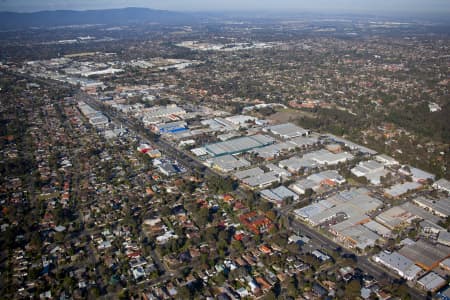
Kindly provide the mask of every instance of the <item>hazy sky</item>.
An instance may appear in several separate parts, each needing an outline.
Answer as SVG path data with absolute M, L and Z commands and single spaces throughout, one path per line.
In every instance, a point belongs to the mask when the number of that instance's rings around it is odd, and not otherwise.
M 266 11 L 307 11 L 340 12 L 387 13 L 411 14 L 430 13 L 439 13 L 444 14 L 448 13 L 450 19 L 450 0 L 125 0 L 10 0 L 0 0 L 0 10 L 5 11 L 34 11 L 41 10 L 74 9 L 80 10 L 87 9 L 112 8 L 125 7 L 148 7 L 158 9 L 162 9 L 182 11 L 209 11 L 232 10 L 237 11 L 241 10 Z

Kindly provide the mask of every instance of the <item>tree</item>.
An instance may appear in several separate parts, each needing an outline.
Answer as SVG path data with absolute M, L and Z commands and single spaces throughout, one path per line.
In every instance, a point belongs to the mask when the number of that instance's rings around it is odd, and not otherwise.
M 192 298 L 191 291 L 187 286 L 184 286 L 179 289 L 178 288 L 178 292 L 176 296 L 177 299 L 190 299 Z
M 298 284 L 297 280 L 295 276 L 292 276 L 289 280 L 289 281 L 286 287 L 287 288 L 287 292 L 289 296 L 293 297 L 297 297 L 298 295 Z
M 269 290 L 266 294 L 263 299 L 266 300 L 275 300 L 277 299 L 275 293 L 271 290 Z
M 346 286 L 344 294 L 346 299 L 354 299 L 360 296 L 361 286 L 360 282 L 357 280 L 353 280 Z

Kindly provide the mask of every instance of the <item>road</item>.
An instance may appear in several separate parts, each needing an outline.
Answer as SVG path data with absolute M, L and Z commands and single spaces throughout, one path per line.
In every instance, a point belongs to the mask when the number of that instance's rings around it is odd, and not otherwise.
M 78 95 L 79 99 L 84 101 L 95 109 L 101 111 L 109 118 L 118 124 L 122 124 L 140 135 L 142 139 L 150 141 L 154 144 L 170 157 L 180 162 L 191 172 L 206 175 L 212 175 L 222 177 L 226 176 L 209 168 L 207 168 L 199 161 L 195 158 L 178 149 L 173 145 L 166 141 L 156 136 L 143 126 L 134 121 L 122 116 L 118 112 L 113 112 L 106 108 L 102 103 L 90 96 L 80 91 Z M 331 239 L 323 235 L 314 229 L 298 221 L 290 215 L 290 210 L 282 209 L 277 211 L 284 217 L 288 219 L 290 228 L 313 239 L 316 244 L 320 244 L 322 249 L 333 250 L 341 246 Z M 369 256 L 357 256 L 358 260 L 357 264 L 359 268 L 375 277 L 378 280 L 385 279 L 389 276 L 391 280 L 400 278 L 382 267 L 370 261 Z M 412 299 L 421 300 L 426 298 L 420 291 L 414 288 L 408 287 L 408 291 Z M 23 74 L 18 74 L 18 76 L 32 80 L 43 82 L 51 86 L 56 86 L 55 82 L 49 80 L 39 79 Z M 239 187 L 238 194 L 245 194 L 243 189 Z M 162 276 L 170 278 L 170 274 L 166 273 Z M 343 249 L 343 253 L 354 254 L 350 252 Z M 147 283 L 153 282 L 153 280 L 148 280 Z M 156 264 L 161 265 L 160 260 Z M 158 278 L 159 283 L 161 278 Z

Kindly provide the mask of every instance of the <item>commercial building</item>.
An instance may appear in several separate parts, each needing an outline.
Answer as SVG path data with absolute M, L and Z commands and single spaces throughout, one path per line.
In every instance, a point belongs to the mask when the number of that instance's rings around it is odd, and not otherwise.
M 159 171 L 166 176 L 172 176 L 177 174 L 182 173 L 182 169 L 176 164 L 171 162 L 164 162 L 158 166 Z
M 156 124 L 151 126 L 152 131 L 161 134 L 175 133 L 188 130 L 186 121 L 178 121 L 176 122 L 162 123 Z
M 390 269 L 396 272 L 402 277 L 408 280 L 414 280 L 422 270 L 421 268 L 415 265 L 413 261 L 398 253 L 398 252 L 389 253 L 381 252 L 373 257 L 374 261 L 381 264 Z
M 258 135 L 248 136 L 242 137 L 222 142 L 211 144 L 204 146 L 204 147 L 209 154 L 214 157 L 225 155 L 236 154 L 249 151 L 254 149 L 263 147 L 274 143 L 274 139 L 266 135 L 256 134 Z

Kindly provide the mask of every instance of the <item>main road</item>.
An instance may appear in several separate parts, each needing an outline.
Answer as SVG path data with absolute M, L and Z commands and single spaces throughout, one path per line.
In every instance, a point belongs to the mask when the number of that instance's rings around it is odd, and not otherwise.
M 187 167 L 191 167 L 190 169 L 201 174 L 225 177 L 224 175 L 206 167 L 195 158 L 178 149 L 173 145 L 163 139 L 156 136 L 147 129 L 136 122 L 122 116 L 118 113 L 107 110 L 105 106 L 97 100 L 86 94 L 82 94 L 83 100 L 97 110 L 101 111 L 113 121 L 123 124 L 153 143 L 171 157 L 179 161 Z M 289 227 L 295 231 L 300 232 L 304 235 L 308 236 L 314 240 L 316 244 L 320 244 L 323 249 L 333 250 L 341 246 L 332 240 L 305 224 L 290 216 L 290 211 L 285 209 L 281 209 L 277 211 L 289 221 Z M 397 275 L 390 272 L 370 260 L 369 256 L 357 256 L 357 264 L 359 268 L 375 277 L 378 280 L 386 279 L 386 277 L 392 279 L 400 279 Z M 408 286 L 408 291 L 412 299 L 418 300 L 427 299 L 416 289 Z M 240 187 L 238 193 L 243 194 L 244 190 Z M 343 253 L 352 254 L 344 250 Z
M 136 132 L 144 139 L 150 141 L 162 150 L 172 158 L 178 160 L 194 173 L 201 175 L 209 175 L 218 176 L 223 178 L 227 176 L 208 168 L 195 158 L 178 149 L 173 145 L 150 132 L 150 131 L 140 124 L 125 117 L 116 112 L 109 109 L 102 103 L 86 93 L 79 91 L 77 98 L 84 101 L 95 109 L 100 111 L 116 123 L 122 124 Z M 290 228 L 311 238 L 315 241 L 315 244 L 321 244 L 323 249 L 333 250 L 341 246 L 331 239 L 325 236 L 314 229 L 292 217 L 289 210 L 283 209 L 278 210 L 282 217 L 287 219 Z M 378 280 L 389 278 L 392 280 L 400 277 L 388 271 L 370 260 L 369 256 L 357 256 L 357 264 L 359 268 L 375 277 Z M 408 291 L 412 299 L 417 300 L 422 300 L 427 298 L 420 291 L 412 287 L 408 287 Z M 57 85 L 56 81 L 38 78 L 23 74 L 14 74 L 30 80 L 36 80 L 51 86 Z M 238 192 L 242 194 L 244 191 L 240 186 Z M 350 254 L 350 252 L 343 250 L 344 253 Z

